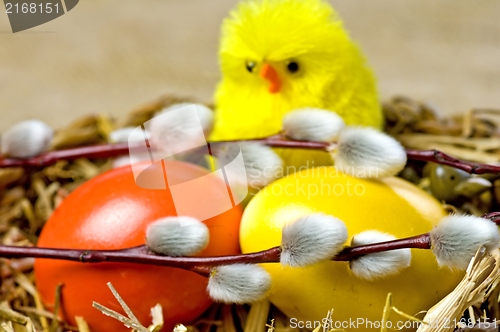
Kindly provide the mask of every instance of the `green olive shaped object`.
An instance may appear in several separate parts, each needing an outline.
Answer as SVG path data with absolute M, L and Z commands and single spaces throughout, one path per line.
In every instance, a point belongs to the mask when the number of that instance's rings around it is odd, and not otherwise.
M 459 185 L 470 178 L 472 176 L 464 171 L 448 166 L 431 163 L 429 166 L 430 191 L 436 198 L 447 202 L 451 202 L 459 198 L 461 194 L 456 190 Z

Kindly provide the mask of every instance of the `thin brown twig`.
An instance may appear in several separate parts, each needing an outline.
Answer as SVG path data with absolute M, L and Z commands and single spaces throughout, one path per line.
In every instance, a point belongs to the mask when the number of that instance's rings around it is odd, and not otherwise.
M 102 158 L 109 158 L 124 155 L 129 153 L 129 148 L 128 143 L 116 143 L 112 144 L 103 144 L 80 147 L 48 152 L 35 157 L 23 159 L 5 158 L 0 157 L 0 168 L 11 167 L 44 167 L 55 163 L 60 160 L 73 160 L 81 158 L 97 159 Z
M 438 150 L 415 150 L 407 149 L 406 151 L 408 159 L 422 161 L 432 162 L 453 167 L 464 171 L 471 174 L 485 174 L 489 173 L 496 174 L 500 173 L 500 166 L 496 165 L 483 164 L 479 163 L 466 161 L 455 158 L 444 153 Z
M 0 256 L 7 258 L 17 258 L 24 257 L 45 258 L 74 261 L 85 263 L 114 262 L 122 262 L 166 266 L 179 268 L 195 272 L 204 276 L 208 276 L 213 266 L 240 263 L 247 263 L 254 264 L 279 262 L 281 249 L 279 246 L 262 251 L 253 253 L 225 256 L 203 257 L 175 257 L 158 255 L 148 249 L 144 244 L 136 247 L 118 250 L 90 250 L 11 246 L 0 246 Z M 429 232 L 416 236 L 384 242 L 345 248 L 331 260 L 338 261 L 349 261 L 363 255 L 406 248 L 429 249 L 431 246 Z M 493 212 L 482 216 L 500 225 L 500 212 Z
M 104 158 L 110 158 L 129 154 L 132 151 L 137 151 L 144 149 L 144 145 L 140 143 L 128 144 L 130 143 L 108 143 L 67 149 L 47 152 L 35 157 L 23 159 L 7 158 L 0 157 L 0 168 L 13 167 L 45 167 L 53 164 L 61 160 L 73 160 L 81 158 L 95 159 Z M 209 142 L 212 145 L 227 143 L 250 142 L 258 142 L 273 147 L 310 149 L 323 150 L 332 144 L 330 143 L 297 141 L 288 140 L 279 135 L 275 135 L 270 137 L 255 139 L 227 141 Z
M 74 160 L 80 158 L 98 159 L 99 158 L 110 158 L 128 154 L 130 152 L 143 146 L 138 143 L 136 145 L 125 143 L 117 143 L 113 144 L 105 144 L 73 148 L 64 150 L 54 151 L 48 152 L 35 157 L 24 159 L 18 159 L 0 158 L 0 168 L 11 167 L 44 167 L 55 163 L 60 160 Z M 407 159 L 421 161 L 432 162 L 457 168 L 471 174 L 484 174 L 489 173 L 496 174 L 500 174 L 500 166 L 479 163 L 461 160 L 437 150 L 420 150 L 406 149 Z M 282 148 L 291 148 L 330 151 L 333 143 L 301 141 L 290 140 L 279 134 L 264 138 L 213 142 L 208 142 L 212 145 L 227 143 L 250 142 L 259 142 L 271 147 Z

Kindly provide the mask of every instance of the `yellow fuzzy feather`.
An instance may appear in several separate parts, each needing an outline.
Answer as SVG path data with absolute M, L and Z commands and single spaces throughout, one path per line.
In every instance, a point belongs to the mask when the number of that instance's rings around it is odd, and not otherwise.
M 240 3 L 223 22 L 219 55 L 222 77 L 215 94 L 215 127 L 210 139 L 219 140 L 254 138 L 275 134 L 281 130 L 283 116 L 292 110 L 305 107 L 321 108 L 331 110 L 343 117 L 347 124 L 369 126 L 381 128 L 383 120 L 373 75 L 360 51 L 347 35 L 339 18 L 330 5 L 322 0 L 252 0 Z M 281 82 L 281 89 L 275 93 L 269 93 L 269 82 L 260 76 L 259 72 L 264 64 L 268 64 L 274 68 Z M 310 158 L 302 153 L 288 151 L 282 155 L 288 164 L 300 165 Z M 312 158 L 323 165 L 329 157 L 316 155 Z M 299 69 L 292 73 L 287 67 L 290 62 L 296 62 Z M 251 72 L 246 68 L 250 62 L 254 67 Z

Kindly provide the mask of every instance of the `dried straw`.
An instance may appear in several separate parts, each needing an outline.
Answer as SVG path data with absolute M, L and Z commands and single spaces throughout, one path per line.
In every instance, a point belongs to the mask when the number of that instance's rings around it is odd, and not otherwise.
M 480 109 L 468 110 L 459 116 L 445 118 L 440 115 L 440 111 L 431 105 L 405 97 L 396 97 L 383 104 L 383 108 L 387 121 L 386 131 L 401 141 L 405 147 L 416 149 L 437 149 L 462 159 L 485 163 L 500 162 L 499 116 L 500 110 Z M 84 182 L 111 167 L 110 160 L 80 159 L 73 161 L 60 161 L 44 169 L 0 168 L 0 241 L 5 244 L 35 245 L 41 228 L 57 206 L 72 191 Z M 17 331 L 16 326 L 21 323 L 29 331 L 60 331 L 64 323 L 44 308 L 32 279 L 33 259 L 0 261 L 0 274 L 2 278 L 0 301 L 5 301 L 0 307 L 0 331 Z M 472 317 L 487 317 L 493 321 L 500 319 L 498 276 L 498 250 L 491 255 L 478 253 L 470 265 L 466 276 L 457 289 L 430 310 L 424 318 L 425 323 L 441 319 L 458 320 L 465 312 Z M 52 149 L 58 149 L 107 142 L 112 130 L 130 126 L 138 126 L 152 118 L 156 112 L 172 104 L 182 102 L 197 102 L 191 98 L 166 95 L 133 110 L 124 119 L 113 119 L 104 115 L 88 115 L 58 130 L 52 142 Z M 189 326 L 178 326 L 179 331 L 208 331 L 214 328 L 219 332 L 262 331 L 291 332 L 288 318 L 266 300 L 250 306 L 224 305 L 214 305 L 196 322 Z M 453 210 L 480 214 L 500 209 L 500 179 L 488 179 L 493 183 L 491 188 L 462 199 L 449 205 Z M 131 311 L 127 312 L 127 317 L 96 304 L 99 309 L 139 331 L 159 331 L 164 324 L 160 306 L 152 308 L 153 323 L 146 328 L 138 322 Z M 423 163 L 411 163 L 402 175 L 427 190 L 431 181 L 423 171 Z M 64 327 L 84 332 L 90 332 L 84 318 L 76 318 L 78 327 Z M 448 331 L 423 324 L 418 331 Z M 399 312 L 392 305 L 389 298 L 386 314 Z M 486 331 L 479 321 L 476 329 Z M 460 328 L 461 332 L 468 331 L 472 329 Z M 120 296 L 115 292 L 118 302 Z

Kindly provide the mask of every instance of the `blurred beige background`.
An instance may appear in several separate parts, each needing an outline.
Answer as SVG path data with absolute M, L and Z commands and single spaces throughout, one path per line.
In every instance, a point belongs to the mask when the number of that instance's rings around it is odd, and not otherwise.
M 171 0 L 165 1 L 143 0 L 82 0 L 71 12 L 51 22 L 24 32 L 12 34 L 3 7 L 0 16 L 0 132 L 18 121 L 30 118 L 40 118 L 56 128 L 63 126 L 78 116 L 91 113 L 106 113 L 119 117 L 136 106 L 169 92 L 195 96 L 203 100 L 209 100 L 218 78 L 217 49 L 220 22 L 237 0 Z M 378 76 L 381 96 L 386 98 L 400 93 L 432 102 L 446 113 L 466 111 L 470 107 L 500 107 L 500 0 L 442 0 L 438 1 L 404 0 L 331 0 L 354 38 L 362 46 Z

